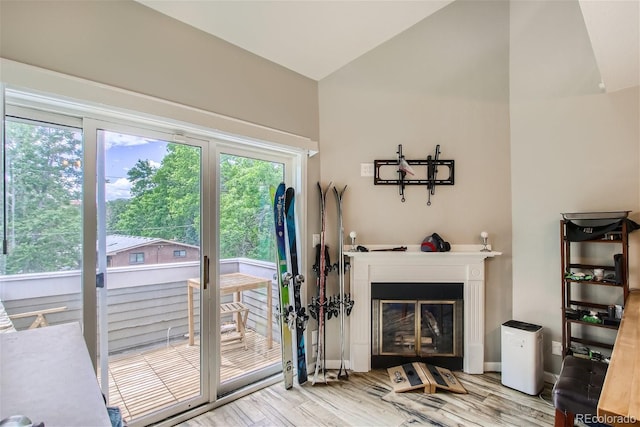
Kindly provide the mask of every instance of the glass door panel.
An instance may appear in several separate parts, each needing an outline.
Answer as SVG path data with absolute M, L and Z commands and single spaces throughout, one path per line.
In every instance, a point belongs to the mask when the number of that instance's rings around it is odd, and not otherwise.
M 167 135 L 145 132 L 102 130 L 97 131 L 98 159 L 97 168 L 98 186 L 98 274 L 101 287 L 98 291 L 99 357 L 99 377 L 104 390 L 108 387 L 109 404 L 120 407 L 126 422 L 146 421 L 205 402 L 208 393 L 204 389 L 207 368 L 203 362 L 207 340 L 201 333 L 202 295 L 200 291 L 201 263 L 202 163 L 203 147 L 167 141 Z
M 379 341 L 380 347 L 379 355 L 416 355 L 416 301 L 395 301 L 380 300 L 380 322 L 379 329 L 380 337 Z
M 3 224 L 7 253 L 0 256 L 0 331 L 29 329 L 69 322 L 82 322 L 83 307 L 80 269 L 82 265 L 82 207 L 83 153 L 82 130 L 78 127 L 33 121 L 23 116 L 6 117 L 6 137 L 5 152 Z
M 433 301 L 419 301 L 420 311 L 420 327 L 421 345 L 419 354 L 423 356 L 462 356 L 463 336 L 462 321 L 463 317 L 462 310 L 462 300 L 456 300 L 446 301 L 442 300 L 437 300 Z
M 285 166 L 283 162 L 244 155 L 221 153 L 220 157 L 219 204 L 220 339 L 220 385 L 219 394 L 224 394 L 282 370 L 279 327 L 273 315 L 277 311 L 278 299 L 278 289 L 273 280 L 275 272 L 275 243 L 273 235 L 273 215 L 269 192 L 270 186 L 276 186 L 285 179 Z

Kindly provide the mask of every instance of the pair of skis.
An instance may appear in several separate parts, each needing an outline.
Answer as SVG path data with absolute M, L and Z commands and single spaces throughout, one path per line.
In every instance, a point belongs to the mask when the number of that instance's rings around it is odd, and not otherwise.
M 295 217 L 295 190 L 291 187 L 287 188 L 282 182 L 277 188 L 271 187 L 270 191 L 273 205 L 277 255 L 277 278 L 279 290 L 279 311 L 278 315 L 281 327 L 281 338 L 282 358 L 285 388 L 289 390 L 293 385 L 293 372 L 292 329 L 296 331 L 297 366 L 298 384 L 306 383 L 308 377 L 306 363 L 306 355 L 304 339 L 304 332 L 308 318 L 302 305 L 301 296 L 301 288 L 304 278 L 299 272 L 297 253 Z M 291 288 L 293 288 L 293 307 L 290 301 Z M 289 250 L 287 258 L 287 242 Z
M 325 237 L 326 233 L 326 203 L 327 195 L 332 186 L 331 182 L 325 189 L 318 183 L 320 198 L 320 208 L 321 228 L 316 267 L 318 292 L 318 297 L 313 299 L 311 312 L 318 322 L 318 333 L 315 372 L 312 382 L 314 385 L 319 379 L 326 384 L 325 344 L 326 338 L 325 321 L 337 312 L 340 322 L 340 344 L 341 362 L 337 378 L 349 378 L 344 361 L 345 333 L 344 320 L 346 311 L 350 311 L 353 304 L 352 300 L 345 295 L 345 289 L 344 276 L 345 272 L 344 253 L 344 230 L 342 220 L 342 201 L 346 186 L 340 191 L 335 187 L 333 187 L 338 209 L 338 257 L 339 295 L 330 301 L 327 299 L 326 290 L 327 275 L 331 269 Z
M 326 197 L 328 192 L 331 187 L 331 182 L 324 190 L 319 182 L 317 183 L 320 194 L 320 211 L 321 217 L 320 244 L 318 248 L 317 266 L 316 271 L 317 275 L 318 297 L 313 302 L 313 311 L 318 322 L 317 344 L 315 370 L 312 382 L 313 386 L 320 378 L 324 384 L 327 382 L 324 350 L 325 340 L 325 321 L 327 304 L 326 293 L 326 280 L 330 267 L 328 264 L 328 252 L 325 238 L 326 216 Z
M 342 202 L 343 196 L 347 186 L 345 185 L 341 192 L 335 187 L 333 188 L 336 199 L 338 214 L 338 265 L 339 287 L 339 295 L 335 305 L 339 306 L 340 332 L 340 346 L 341 362 L 338 374 L 338 378 L 348 378 L 348 373 L 344 364 L 345 359 L 344 355 L 345 339 L 345 311 L 351 312 L 352 302 L 352 300 L 345 295 L 345 273 L 344 250 L 344 234 L 343 221 Z M 351 305 L 347 307 L 347 303 Z

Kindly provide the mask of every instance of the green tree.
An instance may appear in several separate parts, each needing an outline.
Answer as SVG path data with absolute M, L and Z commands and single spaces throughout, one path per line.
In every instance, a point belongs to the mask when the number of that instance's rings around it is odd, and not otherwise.
M 200 246 L 200 153 L 198 148 L 177 144 L 168 144 L 166 154 L 157 170 L 147 161 L 139 160 L 133 168 L 128 171 L 128 178 L 132 185 L 132 198 L 113 221 L 108 233 L 114 233 L 161 238 Z
M 81 265 L 82 231 L 81 207 L 82 193 L 82 140 L 80 130 L 17 122 L 7 122 L 7 158 L 8 230 L 10 254 L 1 258 L 0 273 L 13 274 L 78 269 Z M 201 154 L 199 148 L 180 144 L 167 144 L 167 153 L 157 169 L 149 161 L 140 159 L 128 172 L 132 198 L 110 201 L 107 205 L 107 232 L 148 237 L 157 237 L 199 246 L 200 240 Z M 222 258 L 243 257 L 270 261 L 274 259 L 273 220 L 269 189 L 283 180 L 283 164 L 229 155 L 222 155 L 220 167 L 220 241 Z
M 117 226 L 117 222 L 119 219 L 121 214 L 126 210 L 130 200 L 121 198 L 121 199 L 110 200 L 106 202 L 106 229 L 108 234 L 123 234 L 118 231 Z
M 222 155 L 220 166 L 220 258 L 244 257 L 272 262 L 275 258 L 275 251 L 273 239 L 273 215 L 268 187 L 278 185 L 283 179 L 283 165 L 266 161 L 229 155 Z
M 128 177 L 132 185 L 130 192 L 133 197 L 141 196 L 146 192 L 151 191 L 156 186 L 153 181 L 153 177 L 156 171 L 149 160 L 143 160 L 139 159 L 133 167 L 128 172 Z
M 3 274 L 31 273 L 75 269 L 80 269 L 82 228 L 81 211 L 81 197 L 82 173 L 81 169 L 82 143 L 80 131 L 23 122 L 7 121 L 5 130 L 7 163 L 6 177 L 7 193 L 7 228 L 9 252 L 4 259 Z
M 122 206 L 113 208 L 113 218 L 107 232 L 148 237 L 156 237 L 200 246 L 200 152 L 196 148 L 178 144 L 167 144 L 167 154 L 155 170 L 148 161 L 140 160 L 127 174 L 132 186 L 132 199 Z M 269 192 L 269 187 L 283 181 L 283 164 L 229 155 L 222 155 L 220 166 L 220 258 L 246 257 L 254 259 L 271 261 L 275 258 L 273 238 L 273 218 Z

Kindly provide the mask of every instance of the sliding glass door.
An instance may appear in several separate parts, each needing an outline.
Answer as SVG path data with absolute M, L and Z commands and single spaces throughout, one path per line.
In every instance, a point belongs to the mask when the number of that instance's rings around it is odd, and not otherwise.
M 220 382 L 219 394 L 224 394 L 274 374 L 282 370 L 279 325 L 275 316 L 278 311 L 278 289 L 274 279 L 275 250 L 273 210 L 270 198 L 270 187 L 285 181 L 286 160 L 261 153 L 223 148 L 219 155 L 219 289 L 220 299 L 219 320 L 221 327 L 219 362 Z
M 203 293 L 201 288 L 202 262 L 206 253 L 203 249 L 203 183 L 202 176 L 205 146 L 202 142 L 184 138 L 180 143 L 172 141 L 172 135 L 101 122 L 90 132 L 95 135 L 97 150 L 96 172 L 97 190 L 97 300 L 99 351 L 98 376 L 110 405 L 118 406 L 128 422 L 146 422 L 208 402 L 208 335 L 203 332 Z
M 43 97 L 34 102 L 17 91 L 7 107 L 3 210 L 3 231 L 9 252 L 0 258 L 0 327 L 10 324 L 21 330 L 69 322 L 81 322 L 90 356 L 95 360 L 98 380 L 110 406 L 118 406 L 129 426 L 151 424 L 214 400 L 282 371 L 278 310 L 278 289 L 275 283 L 275 245 L 269 188 L 283 182 L 300 188 L 299 154 L 272 151 L 249 143 L 218 139 L 210 134 L 205 138 L 165 132 L 159 118 L 153 122 L 109 118 L 90 111 L 75 111 L 75 104 L 51 114 Z

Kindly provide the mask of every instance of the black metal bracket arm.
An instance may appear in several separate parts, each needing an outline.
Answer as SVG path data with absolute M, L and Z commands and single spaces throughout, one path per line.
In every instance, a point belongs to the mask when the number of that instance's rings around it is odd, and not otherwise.
M 440 185 L 454 185 L 454 172 L 455 160 L 439 160 L 440 148 L 437 144 L 435 156 L 428 155 L 426 159 L 412 160 L 407 160 L 402 153 L 402 145 L 398 145 L 397 160 L 374 160 L 374 185 L 398 185 L 402 202 L 405 202 L 404 191 L 406 185 L 423 185 L 427 186 L 429 198 L 427 204 L 431 205 L 430 196 L 435 194 L 435 186 Z M 398 178 L 394 179 L 389 179 L 396 171 Z M 418 171 L 423 167 L 427 167 L 422 174 Z M 447 174 L 441 173 L 445 166 L 447 169 Z M 391 168 L 395 168 L 392 172 Z

